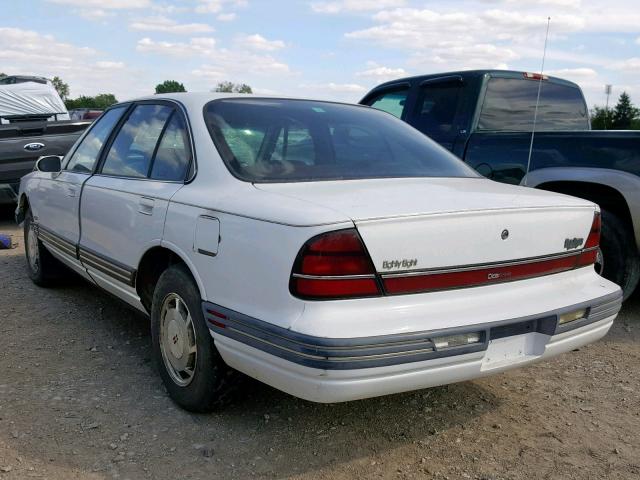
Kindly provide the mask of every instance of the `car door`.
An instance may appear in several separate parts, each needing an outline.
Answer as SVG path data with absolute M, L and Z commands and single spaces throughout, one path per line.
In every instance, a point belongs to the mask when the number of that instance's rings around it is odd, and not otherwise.
M 97 173 L 87 181 L 83 190 L 80 214 L 82 232 L 79 244 L 80 260 L 90 274 L 99 285 L 122 298 L 138 308 L 142 308 L 135 290 L 135 273 L 140 260 L 145 251 L 160 244 L 169 200 L 183 185 L 190 165 L 191 151 L 186 119 L 181 110 L 171 102 L 139 102 L 127 112 L 127 117 L 104 150 Z
M 39 236 L 56 256 L 80 273 L 85 273 L 77 259 L 76 248 L 80 237 L 79 208 L 82 187 L 92 174 L 103 146 L 110 133 L 127 107 L 119 106 L 109 110 L 95 122 L 62 162 L 63 167 L 61 172 L 53 173 L 38 172 L 39 178 L 36 193 L 31 195 L 29 199 L 34 218 L 39 228 Z

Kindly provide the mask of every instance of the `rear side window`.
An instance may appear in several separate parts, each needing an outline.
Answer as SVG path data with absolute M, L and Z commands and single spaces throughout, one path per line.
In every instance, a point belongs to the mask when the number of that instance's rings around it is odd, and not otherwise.
M 428 84 L 421 89 L 418 104 L 418 108 L 415 115 L 414 126 L 419 130 L 428 135 L 437 137 L 440 135 L 447 135 L 457 130 L 454 124 L 463 86 L 461 82 L 447 82 L 441 83 Z
M 367 101 L 368 105 L 372 107 L 389 113 L 399 118 L 401 118 L 405 105 L 409 89 L 405 88 L 406 89 L 396 90 L 384 93 Z
M 514 78 L 500 78 L 494 77 L 489 80 L 485 97 L 479 120 L 478 130 L 504 131 L 531 131 L 533 127 L 533 121 L 538 90 L 540 81 Z M 550 81 L 542 81 L 540 88 L 540 96 L 536 124 L 536 129 L 542 131 L 589 130 L 589 123 L 587 109 L 581 91 L 575 86 L 555 83 Z
M 275 182 L 404 177 L 474 177 L 478 175 L 456 157 L 401 120 L 376 110 L 358 106 L 316 101 L 253 98 L 214 100 L 206 105 L 204 111 L 205 120 L 217 149 L 231 172 L 240 179 L 252 182 Z
M 94 167 L 101 149 L 106 139 L 111 131 L 122 115 L 126 107 L 115 107 L 108 111 L 92 125 L 90 130 L 80 143 L 75 151 L 70 158 L 65 168 L 67 170 L 85 173 L 91 173 Z
M 153 105 L 143 104 L 135 107 L 118 133 L 110 148 L 102 169 L 103 174 L 118 176 L 143 178 L 147 177 L 155 149 L 167 121 L 173 110 L 172 108 L 164 105 Z
M 163 133 L 154 158 L 151 174 L 152 179 L 171 181 L 177 181 L 184 180 L 189 167 L 190 157 L 190 151 L 187 130 L 183 120 L 178 113 L 174 111 Z

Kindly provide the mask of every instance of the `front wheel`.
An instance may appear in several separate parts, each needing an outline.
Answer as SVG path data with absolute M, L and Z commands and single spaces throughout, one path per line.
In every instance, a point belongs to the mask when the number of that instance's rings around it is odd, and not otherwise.
M 63 265 L 55 259 L 38 238 L 37 227 L 33 220 L 31 210 L 28 210 L 25 216 L 24 225 L 24 233 L 25 255 L 27 262 L 28 272 L 29 276 L 34 283 L 39 286 L 46 287 L 54 285 L 60 278 L 64 269 Z
M 640 261 L 633 234 L 623 221 L 609 211 L 602 209 L 602 226 L 600 250 L 596 264 L 596 269 L 601 275 L 619 285 L 623 291 L 623 298 L 627 299 L 634 291 L 640 279 Z
M 154 355 L 157 367 L 171 398 L 184 409 L 195 412 L 210 412 L 228 401 L 233 383 L 233 370 L 225 364 L 216 349 L 203 315 L 199 291 L 191 275 L 183 265 L 176 265 L 169 268 L 161 275 L 154 291 L 151 315 L 151 329 Z

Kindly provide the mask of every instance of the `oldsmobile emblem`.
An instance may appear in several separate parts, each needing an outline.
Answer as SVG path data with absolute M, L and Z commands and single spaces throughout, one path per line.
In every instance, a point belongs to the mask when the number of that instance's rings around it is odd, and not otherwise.
M 509 231 L 506 229 L 504 229 L 501 233 L 501 238 L 502 240 L 506 240 L 509 236 Z

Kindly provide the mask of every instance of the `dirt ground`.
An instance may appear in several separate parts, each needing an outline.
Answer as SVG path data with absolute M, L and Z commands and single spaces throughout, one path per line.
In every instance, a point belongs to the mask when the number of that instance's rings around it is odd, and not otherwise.
M 193 415 L 178 409 L 168 398 L 152 364 L 148 321 L 88 284 L 78 281 L 48 291 L 32 285 L 26 274 L 21 231 L 11 222 L 11 212 L 0 213 L 0 232 L 13 234 L 17 247 L 0 253 L 0 480 L 38 478 L 54 480 L 81 479 L 239 479 L 250 478 L 335 479 L 411 478 L 464 479 L 636 479 L 640 478 L 640 294 L 626 303 L 612 331 L 601 341 L 548 362 L 477 381 L 380 398 L 335 405 L 321 405 L 302 401 L 251 380 L 244 383 L 233 406 L 211 415 Z

